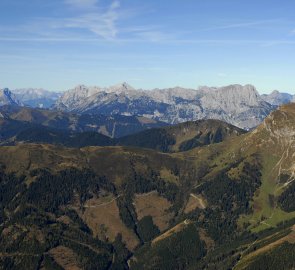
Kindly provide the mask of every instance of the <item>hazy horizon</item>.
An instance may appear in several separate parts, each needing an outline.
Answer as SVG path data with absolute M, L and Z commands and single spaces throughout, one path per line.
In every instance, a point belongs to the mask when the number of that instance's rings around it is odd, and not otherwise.
M 58 90 L 60 89 L 47 89 L 43 87 L 25 87 L 13 88 L 6 86 L 4 86 L 4 87 L 0 85 L 0 89 L 3 89 L 7 88 L 12 91 L 14 90 L 27 89 L 41 89 L 52 92 L 61 93 L 73 89 L 78 86 L 83 85 L 90 88 L 93 87 L 107 88 L 115 86 L 126 83 L 130 86 L 134 88 L 136 90 L 151 91 L 157 89 L 163 89 L 182 88 L 196 91 L 203 87 L 215 88 L 226 87 L 232 85 L 243 85 L 241 86 L 249 85 L 253 85 L 259 93 L 260 95 L 265 94 L 269 94 L 274 91 L 278 91 L 281 93 L 287 93 L 293 95 L 294 93 L 286 91 L 283 91 L 276 89 L 271 90 L 267 91 L 262 91 L 255 86 L 255 85 L 250 83 L 244 84 L 234 83 L 226 85 L 222 85 L 218 86 L 214 85 L 213 86 L 207 85 L 200 85 L 196 87 L 186 87 L 179 85 L 172 86 L 168 86 L 163 88 L 155 87 L 157 88 L 151 88 L 135 87 L 135 85 L 133 85 L 127 82 L 122 82 L 118 83 L 114 83 L 110 85 L 101 85 L 95 84 L 97 85 L 82 84 L 78 84 L 74 86 L 64 89 Z
M 269 93 L 275 90 L 295 94 L 295 80 L 294 71 L 295 20 L 293 14 L 295 2 L 287 1 L 253 1 L 231 0 L 221 1 L 215 0 L 201 1 L 189 0 L 184 3 L 174 0 L 140 2 L 116 0 L 111 1 L 101 0 L 67 0 L 46 2 L 39 0 L 24 1 L 20 0 L 1 0 L 0 5 L 0 85 L 11 89 L 33 87 L 47 89 L 53 91 L 63 91 L 71 88 L 78 84 L 106 86 L 125 81 L 136 88 L 148 89 L 173 87 L 177 85 L 186 88 L 197 88 L 199 84 L 218 87 L 233 84 L 253 84 L 260 93 Z

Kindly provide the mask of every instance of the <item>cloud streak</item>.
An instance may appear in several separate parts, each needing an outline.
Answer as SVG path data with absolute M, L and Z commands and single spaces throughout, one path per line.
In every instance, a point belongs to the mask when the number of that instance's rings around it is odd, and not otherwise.
M 98 2 L 96 1 L 98 0 L 65 0 L 65 4 L 73 8 L 77 8 L 82 9 L 80 8 L 86 9 L 95 8 Z
M 270 24 L 279 20 L 263 20 L 243 22 L 239 22 L 189 31 L 181 29 L 174 30 L 169 26 L 164 23 L 160 25 L 156 24 L 140 24 L 128 21 L 132 16 L 142 17 L 143 10 L 132 11 L 122 8 L 119 0 L 105 1 L 103 5 L 101 0 L 63 0 L 63 2 L 68 8 L 73 9 L 64 17 L 47 17 L 35 18 L 29 23 L 20 25 L 12 29 L 0 26 L 0 41 L 7 42 L 73 42 L 90 43 L 95 42 L 100 43 L 104 42 L 125 43 L 147 43 L 170 44 L 184 44 L 233 45 L 240 45 L 255 44 L 259 46 L 293 45 L 295 41 L 290 39 L 266 40 L 260 40 L 256 37 L 248 39 L 214 38 L 220 35 L 197 35 L 195 33 L 215 31 L 237 28 L 250 28 Z M 295 29 L 291 32 L 295 35 Z
M 280 20 L 274 19 L 270 20 L 265 20 L 253 21 L 237 23 L 228 24 L 217 26 L 201 29 L 197 30 L 201 32 L 204 31 L 209 31 L 222 30 L 233 29 L 238 28 L 236 29 L 243 28 L 251 28 L 264 25 L 273 23 L 278 21 Z
M 89 31 L 98 36 L 102 38 L 110 40 L 111 39 L 115 39 L 118 33 L 118 30 L 116 24 L 119 18 L 119 14 L 120 2 L 116 0 L 117 1 L 113 1 L 103 12 L 100 8 L 94 11 L 90 11 L 80 15 L 76 17 L 68 18 L 61 20 L 57 23 L 56 28 L 60 28 L 64 29 L 68 28 L 75 29 L 83 29 Z M 78 6 L 82 5 L 86 7 L 97 7 L 97 1 L 93 0 L 66 0 L 66 2 L 70 2 L 70 4 L 74 6 Z
M 283 45 L 295 45 L 295 41 L 285 40 L 257 40 L 253 39 L 246 40 L 218 39 L 176 39 L 164 38 L 164 36 L 151 33 L 150 35 L 148 32 L 147 36 L 143 35 L 139 37 L 130 38 L 126 38 L 111 40 L 110 39 L 104 40 L 106 42 L 115 42 L 118 44 L 139 43 L 154 42 L 160 44 L 170 44 L 181 45 L 179 44 L 188 45 L 192 44 L 195 45 L 200 45 L 221 46 L 219 45 L 228 46 L 233 46 L 238 45 L 242 46 L 247 45 L 255 45 L 263 47 L 267 47 Z M 69 42 L 86 43 L 99 43 L 103 42 L 102 38 L 97 38 L 74 37 L 65 37 L 53 36 L 51 37 L 0 37 L 0 42 L 47 42 L 58 43 L 62 42 L 65 43 Z
M 97 0 L 65 0 L 65 4 L 71 8 L 74 8 L 74 15 L 63 17 L 47 17 L 35 18 L 29 22 L 12 27 L 0 27 L 0 32 L 2 41 L 16 40 L 47 41 L 63 41 L 72 40 L 83 41 L 83 39 L 88 40 L 115 40 L 119 32 L 117 24 L 121 14 L 120 7 L 120 2 L 117 0 L 110 2 L 108 6 L 101 6 Z

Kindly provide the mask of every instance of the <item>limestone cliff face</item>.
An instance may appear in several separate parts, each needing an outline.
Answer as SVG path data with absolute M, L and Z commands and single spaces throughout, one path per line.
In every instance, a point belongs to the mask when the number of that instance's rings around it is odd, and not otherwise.
M 117 114 L 128 115 L 139 115 L 173 124 L 178 123 L 203 119 L 219 119 L 245 129 L 250 129 L 260 124 L 263 120 L 275 107 L 264 101 L 253 85 L 234 85 L 218 88 L 201 87 L 197 90 L 191 89 L 186 89 L 178 87 L 166 89 L 142 90 L 137 90 L 125 83 L 108 88 L 79 86 L 66 92 L 55 104 L 55 108 L 80 113 L 99 113 L 111 115 Z
M 273 92 L 268 95 L 265 94 L 261 96 L 263 100 L 271 104 L 272 105 L 278 106 L 283 104 L 287 104 L 294 101 L 294 95 L 293 95 L 286 93 L 280 93 L 279 91 L 275 90 Z

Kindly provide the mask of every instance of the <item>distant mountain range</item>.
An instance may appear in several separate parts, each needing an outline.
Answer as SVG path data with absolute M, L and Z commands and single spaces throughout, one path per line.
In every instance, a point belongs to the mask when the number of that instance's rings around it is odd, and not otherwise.
M 30 128 L 32 134 L 38 134 L 32 130 L 39 129 L 38 133 L 40 136 L 41 132 L 51 132 L 51 135 L 58 130 L 62 130 L 71 133 L 96 132 L 108 137 L 116 138 L 139 132 L 146 129 L 166 126 L 166 123 L 161 122 L 143 117 L 131 116 L 124 116 L 120 115 L 108 116 L 96 114 L 94 115 L 84 114 L 80 115 L 72 113 L 35 108 L 24 107 L 13 105 L 7 105 L 0 107 L 0 120 L 2 120 L 2 125 L 0 122 L 0 138 L 7 137 L 2 134 L 11 134 L 10 130 L 12 127 L 12 134 L 15 135 L 21 131 L 24 131 Z M 16 128 L 17 133 L 14 132 Z
M 46 108 L 50 108 L 58 99 L 62 94 L 58 92 L 54 92 L 42 89 L 25 88 L 23 89 L 17 89 L 12 91 L 15 95 L 17 99 L 27 106 L 33 107 Z
M 164 123 L 158 122 L 142 124 L 136 117 L 124 116 L 109 117 L 86 115 L 81 116 L 63 112 L 54 112 L 45 110 L 11 106 L 6 105 L 0 108 L 0 145 L 15 145 L 21 143 L 41 143 L 61 145 L 69 147 L 104 146 L 130 146 L 154 149 L 163 152 L 178 152 L 185 151 L 202 146 L 221 142 L 229 138 L 235 137 L 247 132 L 229 124 L 218 120 L 200 120 L 193 122 L 188 122 L 166 127 Z M 101 131 L 104 128 L 105 136 Z
M 253 85 L 232 85 L 219 88 L 201 87 L 197 90 L 177 87 L 168 89 L 156 89 L 148 91 L 144 90 L 137 90 L 125 83 L 106 88 L 79 86 L 64 93 L 58 100 L 55 105 L 55 109 L 80 113 L 98 113 L 132 115 L 140 115 L 172 124 L 201 119 L 217 119 L 225 121 L 241 128 L 248 129 L 255 127 L 278 105 L 290 102 L 294 98 L 291 95 L 274 92 L 269 95 L 262 95 L 261 97 Z
M 273 91 L 270 95 L 260 95 L 253 85 L 231 85 L 219 88 L 211 87 L 200 87 L 196 90 L 177 87 L 166 89 L 142 90 L 135 89 L 126 83 L 122 83 L 111 87 L 89 87 L 80 85 L 63 93 L 52 92 L 41 89 L 21 89 L 10 91 L 8 89 L 0 90 L 0 105 L 7 104 L 46 108 L 79 114 L 102 114 L 110 116 L 116 115 L 135 116 L 142 116 L 147 118 L 172 124 L 203 119 L 218 119 L 229 123 L 244 129 L 250 129 L 260 124 L 265 117 L 278 106 L 284 104 L 294 101 L 294 96 L 290 94 Z

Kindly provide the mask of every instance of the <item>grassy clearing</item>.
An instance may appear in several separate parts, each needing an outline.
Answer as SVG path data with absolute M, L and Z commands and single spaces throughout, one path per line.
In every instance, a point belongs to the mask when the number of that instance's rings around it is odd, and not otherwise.
M 177 176 L 176 176 L 170 171 L 166 168 L 165 167 L 160 170 L 160 176 L 161 178 L 166 180 L 167 181 L 178 185 L 179 184 L 179 180 Z
M 247 223 L 251 224 L 250 227 L 253 232 L 258 231 L 269 228 L 271 226 L 268 222 L 266 223 L 260 223 L 265 219 L 269 219 L 273 215 L 274 211 L 270 204 L 269 199 L 269 195 L 273 194 L 276 186 L 275 179 L 273 179 L 273 169 L 277 162 L 278 162 L 278 158 L 270 155 L 266 155 L 263 160 L 264 160 L 262 174 L 262 184 L 259 190 L 257 191 L 252 203 L 253 211 L 251 215 L 240 217 L 239 224 Z
M 267 229 L 271 227 L 275 227 L 280 222 L 288 220 L 295 217 L 295 212 L 291 213 L 287 213 L 282 210 L 275 205 L 272 205 L 270 201 L 270 196 L 276 196 L 277 194 L 278 186 L 276 180 L 277 173 L 274 168 L 278 161 L 279 161 L 279 157 L 265 153 L 263 157 L 262 184 L 259 190 L 257 191 L 252 203 L 253 211 L 252 215 L 242 216 L 239 221 L 239 225 L 245 224 L 250 224 L 249 228 L 253 232 L 258 232 Z
M 120 217 L 119 210 L 115 198 L 109 201 L 110 197 L 102 199 L 91 199 L 84 204 L 88 206 L 84 211 L 78 211 L 80 216 L 98 238 L 105 241 L 105 240 L 114 241 L 117 234 L 121 232 L 124 241 L 129 249 L 132 250 L 139 244 L 138 240 L 136 236 L 122 221 Z M 104 201 L 107 200 L 107 202 Z
M 170 202 L 166 199 L 160 196 L 159 196 L 157 192 L 149 192 L 151 193 L 143 194 L 137 194 L 135 197 L 134 203 L 138 219 L 139 220 L 143 218 L 145 216 L 151 216 L 155 225 L 162 231 L 166 230 L 169 226 L 169 222 L 173 216 L 168 210 L 172 206 Z
M 53 257 L 56 262 L 66 270 L 80 270 L 79 264 L 77 260 L 77 254 L 76 254 L 70 249 L 66 247 L 62 246 L 57 246 L 59 247 L 54 248 L 49 251 L 49 254 Z

